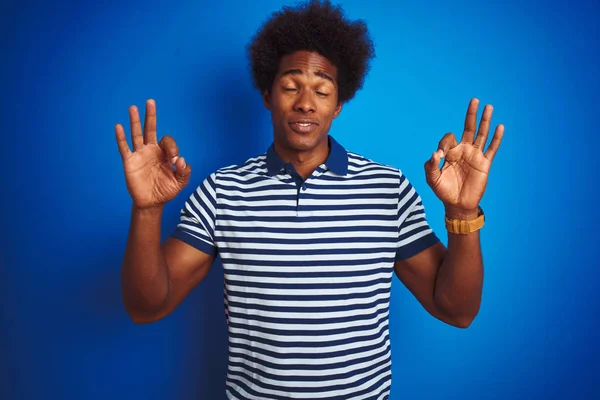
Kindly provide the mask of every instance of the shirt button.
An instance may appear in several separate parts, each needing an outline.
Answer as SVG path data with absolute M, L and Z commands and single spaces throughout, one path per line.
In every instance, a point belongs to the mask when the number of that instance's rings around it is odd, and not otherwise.
M 307 188 L 305 184 L 303 184 L 301 188 L 304 192 Z

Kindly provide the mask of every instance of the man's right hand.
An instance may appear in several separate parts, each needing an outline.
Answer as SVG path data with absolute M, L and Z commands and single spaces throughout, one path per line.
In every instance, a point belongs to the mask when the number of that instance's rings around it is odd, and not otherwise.
M 129 110 L 132 140 L 134 151 L 130 150 L 126 138 L 123 126 L 118 123 L 115 128 L 118 146 L 123 162 L 127 187 L 136 208 L 141 210 L 161 207 L 176 196 L 189 183 L 191 168 L 179 154 L 177 146 L 173 138 L 165 135 L 157 144 L 156 119 L 156 106 L 154 100 L 147 100 L 143 135 L 137 106 L 131 106 Z

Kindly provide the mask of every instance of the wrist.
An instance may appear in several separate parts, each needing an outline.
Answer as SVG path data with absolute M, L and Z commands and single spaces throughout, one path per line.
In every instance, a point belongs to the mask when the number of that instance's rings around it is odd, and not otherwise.
M 134 204 L 132 206 L 132 214 L 144 218 L 152 218 L 161 217 L 164 209 L 164 205 L 140 208 Z
M 479 215 L 479 208 L 477 207 L 473 209 L 466 209 L 458 207 L 453 206 L 445 205 L 445 214 L 446 218 L 453 220 L 461 220 L 468 221 L 476 219 Z

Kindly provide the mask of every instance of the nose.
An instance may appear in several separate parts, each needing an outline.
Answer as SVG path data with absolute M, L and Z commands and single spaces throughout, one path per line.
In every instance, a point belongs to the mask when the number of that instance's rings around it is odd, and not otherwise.
M 305 113 L 314 112 L 316 109 L 316 105 L 310 91 L 302 89 L 298 95 L 296 101 L 294 105 L 294 110 Z

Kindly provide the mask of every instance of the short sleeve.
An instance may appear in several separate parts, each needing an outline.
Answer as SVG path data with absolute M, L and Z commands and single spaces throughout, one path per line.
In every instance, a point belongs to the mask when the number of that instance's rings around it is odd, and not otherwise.
M 426 218 L 426 213 L 420 196 L 405 176 L 400 171 L 399 184 L 399 192 L 397 212 L 398 222 L 398 237 L 396 255 L 395 261 L 407 259 L 417 254 L 440 241 L 440 240 L 430 226 Z
M 186 201 L 180 213 L 180 219 L 172 237 L 176 238 L 198 249 L 203 252 L 214 256 L 217 252 L 217 247 L 214 238 L 214 233 L 216 221 L 216 175 L 214 172 L 204 180 Z

